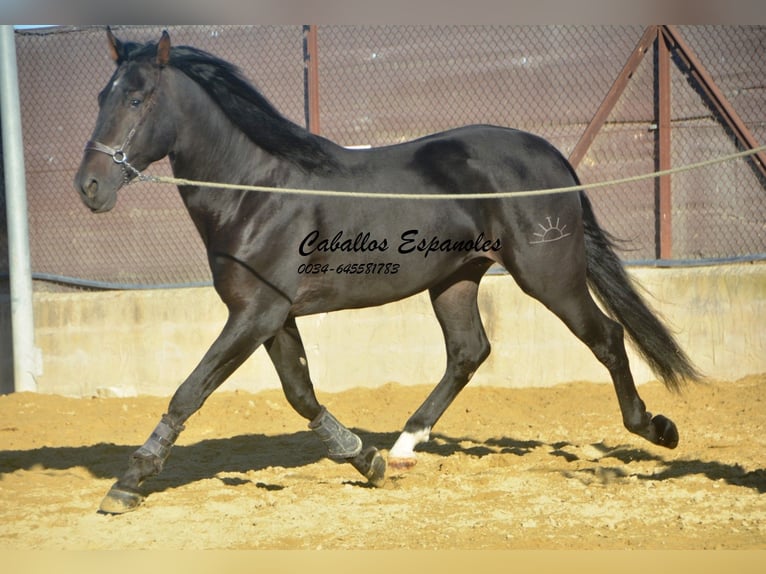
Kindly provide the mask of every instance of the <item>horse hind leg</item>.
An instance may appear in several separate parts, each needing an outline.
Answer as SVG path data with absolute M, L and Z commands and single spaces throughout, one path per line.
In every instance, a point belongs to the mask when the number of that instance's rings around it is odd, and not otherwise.
M 624 330 L 622 325 L 605 315 L 595 303 L 586 285 L 584 273 L 584 261 L 580 261 L 576 254 L 571 254 L 567 257 L 560 257 L 561 265 L 541 267 L 532 263 L 522 269 L 517 260 L 508 266 L 523 291 L 538 300 L 562 320 L 572 333 L 588 346 L 592 353 L 609 371 L 616 393 L 624 425 L 628 430 L 656 444 L 674 449 L 678 442 L 678 433 L 674 423 L 662 415 L 652 416 L 646 409 L 645 404 L 638 394 L 630 368 L 624 342 Z M 552 268 L 557 275 L 549 275 Z
M 327 448 L 329 458 L 338 462 L 348 462 L 362 474 L 374 486 L 381 486 L 385 480 L 385 461 L 374 446 L 364 449 L 361 439 L 343 425 L 323 406 L 318 401 L 310 378 L 306 355 L 294 317 L 290 316 L 280 331 L 264 345 L 276 369 L 288 402 L 298 413 L 309 421 L 309 428 L 315 432 Z
M 622 326 L 602 313 L 588 296 L 589 303 L 584 304 L 589 308 L 588 314 L 593 320 L 572 323 L 566 314 L 557 313 L 577 336 L 588 346 L 599 361 L 608 369 L 615 389 L 625 428 L 631 432 L 659 445 L 674 449 L 679 440 L 678 432 L 674 423 L 662 415 L 653 416 L 647 410 L 644 402 L 638 394 L 630 368 L 624 342 L 624 330 Z
M 485 261 L 463 269 L 444 283 L 430 290 L 432 305 L 444 335 L 447 354 L 447 365 L 443 377 L 423 403 L 408 420 L 403 431 L 389 452 L 388 461 L 389 467 L 398 470 L 406 470 L 417 464 L 414 449 L 418 444 L 428 441 L 433 427 L 490 353 L 490 346 L 482 324 L 477 301 L 479 282 L 490 264 Z

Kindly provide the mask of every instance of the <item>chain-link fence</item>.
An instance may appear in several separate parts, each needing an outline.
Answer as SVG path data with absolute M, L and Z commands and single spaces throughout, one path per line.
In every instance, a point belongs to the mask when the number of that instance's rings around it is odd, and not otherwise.
M 317 30 L 320 134 L 348 146 L 392 144 L 468 123 L 491 123 L 516 127 L 543 135 L 567 155 L 573 150 L 643 34 L 644 26 L 547 26 L 543 27 L 437 26 L 320 26 Z M 52 276 L 128 285 L 191 284 L 210 280 L 204 249 L 173 187 L 137 182 L 121 191 L 116 209 L 95 217 L 79 202 L 71 183 L 97 114 L 96 96 L 112 72 L 103 28 L 61 28 L 16 33 L 30 220 L 32 266 L 36 277 Z M 766 253 L 766 180 L 754 159 L 744 159 L 672 176 L 672 258 L 676 260 L 758 256 Z M 301 125 L 307 122 L 304 29 L 300 26 L 170 26 L 172 42 L 200 47 L 236 64 L 287 117 Z M 652 172 L 657 169 L 657 49 L 647 51 L 577 169 L 584 184 Z M 766 27 L 685 26 L 678 29 L 758 142 L 766 143 Z M 672 166 L 684 165 L 732 153 L 742 148 L 676 53 L 671 52 Z M 591 197 L 604 227 L 630 242 L 625 260 L 653 260 L 658 257 L 658 184 L 652 179 L 593 191 Z M 140 41 L 158 39 L 161 27 L 115 27 L 117 37 Z M 170 174 L 167 162 L 149 168 L 149 173 Z M 0 273 L 8 271 L 4 245 L 0 245 Z M 36 288 L 51 288 L 51 281 L 36 284 Z M 0 244 L 5 241 L 5 226 L 0 229 Z

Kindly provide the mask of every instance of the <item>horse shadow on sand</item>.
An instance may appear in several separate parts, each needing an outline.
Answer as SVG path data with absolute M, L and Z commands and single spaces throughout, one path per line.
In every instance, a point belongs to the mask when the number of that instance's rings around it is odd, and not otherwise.
M 766 494 L 766 468 L 748 472 L 739 465 L 691 459 L 666 460 L 660 454 L 643 449 L 626 446 L 611 447 L 604 443 L 590 444 L 586 448 L 566 442 L 549 443 L 505 437 L 482 440 L 433 433 L 429 442 L 419 447 L 417 451 L 447 458 L 458 453 L 480 458 L 493 455 L 525 457 L 536 451 L 550 458 L 552 468 L 570 478 L 602 478 L 602 472 L 617 478 L 629 476 L 625 468 L 631 461 L 653 462 L 658 467 L 649 473 L 631 475 L 641 480 L 660 481 L 696 475 Z M 141 490 L 146 495 L 187 485 L 201 480 L 215 478 L 230 486 L 249 484 L 254 482 L 243 477 L 221 475 L 240 473 L 244 475 L 271 467 L 298 469 L 307 467 L 325 458 L 325 449 L 312 431 L 277 435 L 247 434 L 223 438 L 206 439 L 192 444 L 176 445 L 161 474 L 146 481 Z M 117 445 L 109 442 L 83 446 L 43 447 L 27 450 L 0 450 L 0 476 L 20 470 L 67 470 L 82 466 L 96 478 L 117 478 L 127 467 L 127 460 L 139 445 Z M 399 432 L 372 432 L 361 429 L 353 429 L 362 439 L 365 445 L 377 445 L 382 448 L 392 445 L 398 436 Z M 363 479 L 357 480 L 353 470 L 350 466 L 348 484 L 363 487 L 370 487 Z M 254 486 L 268 490 L 281 490 L 284 485 L 256 482 Z M 572 470 L 561 470 L 559 456 L 572 465 Z

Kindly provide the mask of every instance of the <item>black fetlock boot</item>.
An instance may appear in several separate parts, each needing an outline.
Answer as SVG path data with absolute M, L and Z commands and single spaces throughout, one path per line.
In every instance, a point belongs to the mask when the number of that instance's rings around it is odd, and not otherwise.
M 374 486 L 382 486 L 385 480 L 385 461 L 375 447 L 369 447 L 363 451 L 361 439 L 340 423 L 326 408 L 322 407 L 321 411 L 314 420 L 309 423 L 309 428 L 317 433 L 328 449 L 328 457 L 337 462 L 348 462 L 362 474 Z

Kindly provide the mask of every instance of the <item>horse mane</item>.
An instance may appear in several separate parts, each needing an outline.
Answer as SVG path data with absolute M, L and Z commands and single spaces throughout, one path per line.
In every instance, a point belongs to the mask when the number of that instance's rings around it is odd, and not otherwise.
M 183 73 L 204 89 L 227 117 L 236 126 L 254 143 L 272 154 L 286 159 L 307 171 L 327 171 L 338 166 L 338 162 L 328 149 L 327 140 L 311 133 L 283 116 L 245 77 L 237 66 L 200 49 L 188 46 L 172 46 L 170 53 L 169 65 Z M 128 42 L 123 44 L 124 60 L 152 59 L 156 54 L 156 44 L 139 44 Z

